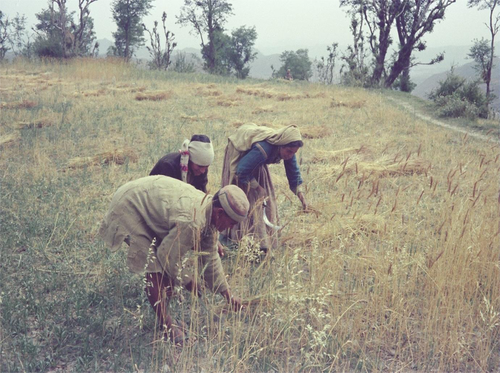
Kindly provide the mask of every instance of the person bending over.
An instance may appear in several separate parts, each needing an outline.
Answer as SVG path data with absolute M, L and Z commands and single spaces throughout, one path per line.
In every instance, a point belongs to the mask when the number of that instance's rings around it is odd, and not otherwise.
M 290 189 L 298 196 L 304 210 L 308 208 L 306 200 L 301 188 L 303 181 L 295 154 L 303 145 L 301 134 L 298 128 L 292 125 L 276 130 L 271 128 L 250 123 L 242 126 L 232 135 L 228 139 L 225 154 L 222 178 L 222 186 L 236 184 L 246 192 L 250 205 L 250 215 L 247 220 L 238 224 L 226 234 L 233 240 L 240 240 L 242 236 L 250 233 L 259 243 L 261 251 L 265 253 L 270 249 L 278 247 L 278 236 L 276 228 L 278 219 L 275 191 L 267 164 L 283 162 Z M 264 211 L 267 219 L 266 223 L 264 219 Z
M 174 325 L 171 317 L 167 312 L 169 299 L 172 297 L 175 285 L 182 285 L 187 289 L 198 294 L 197 278 L 182 268 L 182 258 L 191 250 L 199 251 L 200 268 L 204 269 L 203 277 L 206 284 L 212 291 L 220 293 L 236 310 L 242 308 L 240 299 L 233 297 L 225 278 L 220 258 L 217 252 L 217 231 L 221 232 L 245 220 L 248 214 L 249 202 L 244 192 L 236 186 L 229 185 L 220 189 L 214 196 L 203 193 L 192 186 L 175 179 L 163 176 L 148 176 L 126 183 L 114 193 L 108 210 L 101 224 L 99 234 L 112 250 L 117 250 L 124 241 L 129 246 L 127 260 L 129 270 L 135 273 L 145 273 L 147 284 L 146 291 L 148 299 L 157 316 L 160 326 L 164 328 L 164 332 L 174 343 L 183 344 L 185 334 L 179 325 Z
M 155 175 L 162 175 L 171 177 L 185 182 L 193 186 L 200 191 L 207 192 L 208 174 L 208 169 L 214 159 L 214 151 L 211 143 L 209 137 L 202 135 L 193 135 L 191 140 L 185 140 L 182 145 L 182 149 L 177 153 L 168 153 L 159 160 L 150 172 L 150 176 Z

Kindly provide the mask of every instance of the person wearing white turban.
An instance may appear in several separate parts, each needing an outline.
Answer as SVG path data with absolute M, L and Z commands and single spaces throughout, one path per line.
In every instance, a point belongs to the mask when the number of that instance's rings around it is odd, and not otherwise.
M 151 170 L 150 175 L 162 175 L 171 177 L 185 182 L 206 193 L 207 191 L 206 187 L 208 182 L 208 169 L 214 159 L 214 152 L 212 144 L 207 136 L 203 135 L 193 135 L 190 141 L 186 139 L 183 143 L 181 148 L 178 153 L 169 153 L 162 157 Z

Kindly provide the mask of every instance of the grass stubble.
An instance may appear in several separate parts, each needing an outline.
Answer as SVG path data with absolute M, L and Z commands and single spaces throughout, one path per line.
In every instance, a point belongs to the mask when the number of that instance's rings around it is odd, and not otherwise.
M 1 371 L 117 370 L 122 371 L 494 371 L 499 368 L 500 294 L 500 198 L 499 191 L 500 151 L 497 143 L 481 141 L 422 122 L 385 99 L 383 93 L 341 87 L 273 81 L 237 81 L 208 76 L 143 71 L 114 61 L 79 60 L 62 64 L 46 63 L 35 65 L 20 63 L 0 66 L 0 205 Z M 249 305 L 240 313 L 228 312 L 221 297 L 207 292 L 200 300 L 183 291 L 170 304 L 173 317 L 188 323 L 191 340 L 182 350 L 160 340 L 159 328 L 143 294 L 143 279 L 127 272 L 124 249 L 111 253 L 96 234 L 113 192 L 123 183 L 146 175 L 164 153 L 177 150 L 183 139 L 199 132 L 211 136 L 217 156 L 210 170 L 210 192 L 218 189 L 227 136 L 246 121 L 274 127 L 297 123 L 305 135 L 305 145 L 299 156 L 311 213 L 301 213 L 297 199 L 289 190 L 282 165 L 271 165 L 279 200 L 282 247 L 263 261 L 255 261 L 255 245 L 249 237 L 240 243 L 240 250 L 228 250 L 223 262 L 230 285 Z

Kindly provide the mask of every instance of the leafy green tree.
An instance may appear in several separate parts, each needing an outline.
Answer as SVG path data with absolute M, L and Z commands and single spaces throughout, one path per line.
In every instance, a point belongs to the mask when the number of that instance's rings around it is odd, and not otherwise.
M 201 41 L 202 54 L 204 61 L 204 69 L 211 73 L 219 73 L 227 71 L 227 61 L 222 60 L 227 58 L 224 50 L 227 46 L 227 35 L 224 34 L 224 27 L 228 16 L 232 15 L 232 4 L 224 0 L 184 0 L 184 4 L 181 9 L 181 13 L 177 18 L 177 23 L 183 26 L 189 25 L 193 28 L 192 32 L 198 35 Z
M 243 26 L 231 32 L 230 46 L 228 51 L 230 64 L 231 67 L 234 71 L 236 77 L 240 79 L 245 79 L 248 75 L 251 68 L 247 65 L 255 59 L 257 53 L 252 51 L 255 41 L 257 38 L 257 33 L 254 26 L 249 28 Z
M 476 39 L 473 41 L 474 43 L 469 52 L 468 57 L 474 60 L 476 64 L 475 68 L 480 74 L 481 79 L 486 82 L 489 66 L 489 57 L 491 53 L 491 48 L 489 43 L 487 39 L 482 38 L 481 40 Z
M 143 45 L 145 41 L 143 35 L 144 31 L 142 18 L 148 14 L 152 6 L 152 0 L 114 0 L 112 4 L 112 15 L 117 27 L 117 31 L 112 34 L 114 38 L 114 45 L 108 50 L 108 54 L 116 56 L 122 57 L 128 62 L 133 55 L 136 47 Z
M 95 39 L 95 33 L 93 29 L 93 20 L 90 16 L 89 6 L 97 0 L 79 0 L 79 11 L 75 23 L 75 12 L 68 12 L 66 5 L 66 0 L 50 0 L 48 9 L 44 9 L 36 15 L 38 21 L 33 30 L 36 32 L 37 36 L 34 42 L 35 53 L 39 56 L 55 57 L 60 58 L 69 58 L 78 56 L 91 55 L 92 49 Z
M 204 62 L 203 66 L 205 70 L 213 74 L 228 76 L 231 74 L 231 63 L 229 57 L 231 40 L 230 36 L 226 34 L 220 28 L 213 31 L 212 37 L 208 43 L 202 47 L 201 53 Z M 212 61 L 213 66 L 209 65 Z M 212 53 L 216 53 L 213 56 Z
M 278 78 L 284 78 L 287 76 L 287 72 L 289 69 L 293 79 L 299 80 L 303 80 L 308 81 L 312 76 L 312 63 L 309 58 L 307 49 L 298 49 L 296 52 L 292 51 L 285 51 L 280 55 L 281 67 L 277 71 L 273 71 L 273 77 Z
M 495 50 L 495 38 L 500 28 L 500 13 L 497 7 L 499 4 L 499 0 L 468 0 L 468 7 L 477 7 L 482 10 L 487 9 L 489 10 L 489 22 L 486 24 L 491 36 L 490 41 L 489 48 L 486 48 L 488 42 L 484 41 L 476 41 L 469 54 L 469 56 L 473 58 L 480 67 L 481 77 L 486 84 L 486 96 L 489 102 L 492 98 L 490 83 L 491 85 L 491 74 L 494 66 Z

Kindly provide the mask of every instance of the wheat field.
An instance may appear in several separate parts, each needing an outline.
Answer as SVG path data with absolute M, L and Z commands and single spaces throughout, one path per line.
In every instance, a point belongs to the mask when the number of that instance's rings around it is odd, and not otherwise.
M 208 75 L 149 72 L 115 60 L 79 60 L 62 62 L 0 64 L 0 371 L 13 371 L 260 372 L 401 371 L 454 371 L 499 372 L 500 360 L 500 149 L 497 142 L 482 141 L 425 122 L 386 99 L 389 92 L 284 81 L 233 80 Z M 209 191 L 214 194 L 219 187 L 224 150 L 229 134 L 247 121 L 274 128 L 296 123 L 301 128 L 305 144 L 298 154 L 311 213 L 302 213 L 299 201 L 288 188 L 283 165 L 271 165 L 280 211 L 281 247 L 262 261 L 255 260 L 255 246 L 249 238 L 241 241 L 238 249 L 228 249 L 222 261 L 232 291 L 249 304 L 242 312 L 228 312 L 222 297 L 207 292 L 199 299 L 181 290 L 170 305 L 172 317 L 189 325 L 190 340 L 183 349 L 164 341 L 143 291 L 143 278 L 127 272 L 125 247 L 113 254 L 96 234 L 113 192 L 125 182 L 148 175 L 155 162 L 166 153 L 178 150 L 183 140 L 198 132 L 210 136 L 217 156 L 209 171 Z

